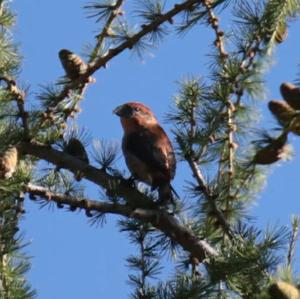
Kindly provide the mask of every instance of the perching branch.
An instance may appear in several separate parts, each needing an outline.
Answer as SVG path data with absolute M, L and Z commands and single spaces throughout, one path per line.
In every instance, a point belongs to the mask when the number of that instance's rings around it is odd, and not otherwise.
M 19 145 L 20 151 L 24 154 L 28 154 L 49 162 L 61 168 L 65 168 L 74 173 L 81 172 L 84 178 L 104 188 L 109 195 L 124 198 L 131 204 L 135 206 L 149 207 L 157 207 L 145 194 L 130 186 L 127 180 L 120 177 L 111 176 L 103 170 L 94 167 L 74 157 L 45 145 L 34 143 L 24 142 Z
M 46 188 L 29 184 L 26 186 L 24 191 L 33 196 L 38 196 L 44 198 L 49 201 L 53 201 L 59 204 L 63 204 L 71 206 L 75 208 L 83 209 L 90 212 L 110 213 L 151 223 L 156 228 L 164 233 L 173 240 L 179 244 L 193 255 L 203 261 L 206 256 L 216 256 L 217 254 L 216 250 L 211 247 L 206 241 L 197 239 L 193 232 L 189 230 L 179 223 L 179 221 L 173 216 L 161 210 L 148 209 L 142 208 L 137 208 L 122 204 L 101 202 L 93 200 L 81 199 L 77 199 L 68 195 L 52 193 Z

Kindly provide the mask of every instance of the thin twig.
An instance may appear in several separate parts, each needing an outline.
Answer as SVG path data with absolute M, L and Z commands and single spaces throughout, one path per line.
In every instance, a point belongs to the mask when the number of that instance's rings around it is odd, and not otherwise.
M 109 35 L 109 32 L 112 24 L 116 17 L 118 16 L 120 7 L 121 7 L 124 1 L 125 0 L 117 0 L 117 2 L 115 3 L 111 13 L 108 18 L 101 33 L 97 36 L 97 41 L 96 45 L 93 50 L 91 54 L 91 58 L 89 62 L 89 63 L 93 63 L 94 56 L 95 58 L 97 54 L 103 45 L 103 44 L 105 40 Z
M 228 56 L 228 54 L 225 49 L 224 42 L 224 33 L 220 28 L 219 24 L 219 20 L 216 16 L 213 10 L 211 0 L 207 0 L 203 3 L 206 8 L 208 12 L 209 18 L 209 22 L 215 33 L 216 37 L 215 43 L 214 43 L 219 52 L 219 55 L 220 57 L 223 64 Z
M 228 149 L 228 171 L 227 169 L 228 177 L 228 190 L 229 200 L 231 197 L 232 187 L 232 183 L 234 175 L 234 154 L 236 146 L 234 142 L 234 113 L 235 109 L 233 104 L 231 100 L 229 95 L 226 102 L 227 112 L 227 129 L 228 143 L 227 141 Z M 219 20 L 216 16 L 213 10 L 211 0 L 207 0 L 203 2 L 208 12 L 209 18 L 209 22 L 216 35 L 216 39 L 214 44 L 217 49 L 219 53 L 219 56 L 221 60 L 221 64 L 225 67 L 227 58 L 228 58 L 228 54 L 225 49 L 224 40 L 224 32 L 220 29 Z M 223 163 L 223 159 L 221 159 L 221 163 Z
M 228 144 L 228 195 L 229 199 L 232 199 L 232 186 L 234 175 L 234 155 L 236 148 L 236 146 L 234 142 L 234 136 L 235 126 L 233 120 L 233 116 L 234 108 L 232 103 L 229 98 L 227 101 L 227 124 Z M 227 201 L 228 203 L 229 205 L 229 201 Z
M 196 108 L 196 103 L 191 103 L 192 106 L 190 110 L 189 121 L 189 129 L 188 133 L 189 139 L 189 155 L 185 156 L 187 161 L 197 182 L 199 188 L 204 195 L 207 201 L 209 201 L 214 214 L 226 235 L 228 235 L 231 239 L 233 235 L 230 227 L 221 211 L 218 208 L 216 204 L 216 198 L 209 188 L 201 171 L 200 167 L 196 161 L 200 158 L 205 150 L 203 147 L 200 154 L 196 159 L 194 150 L 193 149 L 193 141 L 195 137 L 196 131 L 196 118 L 195 114 Z
M 108 61 L 126 49 L 130 49 L 142 38 L 149 33 L 153 31 L 158 28 L 162 24 L 170 20 L 176 15 L 187 9 L 193 9 L 195 4 L 199 4 L 203 2 L 203 0 L 189 0 L 179 4 L 175 4 L 173 9 L 170 10 L 164 14 L 162 14 L 156 18 L 153 22 L 141 26 L 141 30 L 129 38 L 124 42 L 118 46 L 109 50 L 106 54 L 98 59 L 93 63 L 89 65 L 88 75 L 90 75 L 100 68 L 106 65 Z
M 4 76 L 0 76 L 0 81 L 4 81 L 7 85 L 7 89 L 14 97 L 15 101 L 16 101 L 19 112 L 19 116 L 20 116 L 22 121 L 22 125 L 24 129 L 24 134 L 25 140 L 29 140 L 29 125 L 28 121 L 29 115 L 27 111 L 26 112 L 24 104 L 25 102 L 25 92 L 20 89 L 17 85 L 15 80 L 9 77 Z
M 214 214 L 217 219 L 218 222 L 221 226 L 223 230 L 229 238 L 233 238 L 233 233 L 231 229 L 229 224 L 223 214 L 218 208 L 216 204 L 216 196 L 213 195 L 209 189 L 201 172 L 196 162 L 191 160 L 189 157 L 187 160 L 192 170 L 194 176 L 197 181 L 198 185 L 205 197 L 210 203 L 210 205 Z
M 233 115 L 234 107 L 230 99 L 229 95 L 226 103 L 227 113 L 227 122 L 228 154 L 228 171 L 227 169 L 228 177 L 228 197 L 230 200 L 231 196 L 232 183 L 234 175 L 234 153 L 235 149 L 234 136 L 234 128 Z M 225 68 L 228 55 L 224 43 L 224 32 L 220 28 L 219 18 L 215 14 L 212 5 L 212 1 L 208 0 L 205 0 L 203 4 L 207 10 L 209 18 L 209 22 L 212 28 L 215 33 L 216 39 L 214 44 L 218 51 L 221 63 Z M 230 232 L 229 225 L 226 219 L 222 213 L 216 207 L 215 212 L 218 216 L 218 219 L 225 231 Z M 220 172 L 222 168 L 223 159 L 221 156 L 220 160 L 218 177 L 222 177 Z M 229 200 L 227 200 L 227 208 L 228 210 Z M 216 206 L 215 201 L 213 205 Z M 212 196 L 209 197 L 212 198 Z
M 299 232 L 300 218 L 296 216 L 294 216 L 292 220 L 292 231 L 288 249 L 287 260 L 287 266 L 291 267 L 292 265 L 294 255 L 297 241 L 299 236 Z
M 261 41 L 259 37 L 256 38 L 256 39 L 251 42 L 245 50 L 242 59 L 241 57 L 240 68 L 241 74 L 235 78 L 235 83 L 238 87 L 239 88 L 235 88 L 236 100 L 234 104 L 237 108 L 241 103 L 242 97 L 244 92 L 244 88 L 241 86 L 239 84 L 240 77 L 244 75 L 247 71 L 249 71 L 251 67 L 252 67 L 257 54 L 259 51 L 259 46 Z

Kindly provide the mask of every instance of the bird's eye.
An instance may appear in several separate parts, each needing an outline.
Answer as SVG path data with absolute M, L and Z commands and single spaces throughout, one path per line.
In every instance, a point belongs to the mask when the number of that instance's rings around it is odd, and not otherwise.
M 139 107 L 134 107 L 133 110 L 137 112 L 141 110 L 140 109 Z

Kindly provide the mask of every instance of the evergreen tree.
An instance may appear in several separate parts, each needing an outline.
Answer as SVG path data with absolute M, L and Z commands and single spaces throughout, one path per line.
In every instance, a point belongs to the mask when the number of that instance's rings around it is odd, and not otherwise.
M 136 0 L 133 8 L 141 26 L 129 26 L 130 18 L 124 12 L 124 0 L 105 0 L 86 4 L 87 16 L 94 19 L 100 29 L 94 44 L 86 49 L 86 60 L 66 49 L 59 51 L 59 58 L 66 74 L 54 83 L 43 86 L 35 98 L 35 104 L 30 109 L 26 103 L 30 89 L 19 85 L 18 80 L 21 57 L 19 50 L 10 37 L 15 18 L 5 0 L 0 0 L 0 186 L 1 190 L 0 211 L 0 298 L 33 298 L 35 293 L 25 279 L 25 274 L 29 267 L 29 259 L 23 253 L 24 242 L 18 228 L 23 212 L 23 201 L 30 199 L 43 206 L 53 203 L 66 211 L 84 211 L 92 223 L 101 224 L 109 214 L 120 215 L 120 231 L 127 234 L 138 250 L 138 255 L 129 255 L 127 262 L 130 272 L 128 281 L 133 288 L 131 298 L 143 299 L 208 298 L 242 298 L 247 299 L 300 298 L 299 281 L 293 268 L 293 258 L 298 237 L 300 218 L 293 216 L 290 229 L 275 226 L 259 229 L 253 221 L 249 221 L 249 206 L 256 199 L 267 176 L 266 169 L 278 161 L 289 158 L 291 147 L 287 139 L 291 134 L 299 135 L 300 86 L 284 82 L 280 87 L 283 101 L 269 101 L 268 108 L 278 122 L 277 130 L 263 130 L 256 120 L 254 100 L 261 97 L 264 89 L 264 71 L 269 66 L 275 47 L 287 38 L 289 23 L 298 18 L 300 11 L 300 0 L 267 0 L 263 1 L 241 0 L 182 0 L 172 4 L 158 0 Z M 160 203 L 157 191 L 145 184 L 137 184 L 137 179 L 126 177 L 116 165 L 118 149 L 113 142 L 95 142 L 93 160 L 87 152 L 90 136 L 83 130 L 70 126 L 70 121 L 81 110 L 80 105 L 90 84 L 96 83 L 93 75 L 125 50 L 133 51 L 140 56 L 149 48 L 162 42 L 163 38 L 173 31 L 184 35 L 195 26 L 209 26 L 214 40 L 210 53 L 210 66 L 208 74 L 198 74 L 180 82 L 179 87 L 166 119 L 173 126 L 174 144 L 177 160 L 186 163 L 188 182 L 182 187 L 187 193 L 188 201 L 175 196 L 175 203 Z M 160 277 L 162 253 L 170 253 L 176 256 L 174 277 L 164 282 Z M 89 199 L 87 188 L 77 182 L 84 178 L 104 190 L 98 201 Z M 225 32 L 219 18 L 222 13 L 231 21 L 231 31 Z M 51 163 L 51 169 L 43 170 L 40 160 Z

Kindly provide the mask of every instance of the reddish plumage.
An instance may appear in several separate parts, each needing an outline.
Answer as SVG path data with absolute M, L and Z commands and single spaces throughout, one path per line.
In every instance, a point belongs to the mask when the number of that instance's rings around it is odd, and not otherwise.
M 175 176 L 176 164 L 174 151 L 171 143 L 165 132 L 159 124 L 156 118 L 150 109 L 141 103 L 134 102 L 130 102 L 117 107 L 114 111 L 120 118 L 124 133 L 122 144 L 122 148 L 125 158 L 126 163 L 130 171 L 135 178 L 148 184 L 154 188 L 158 188 L 160 201 L 165 202 L 172 201 L 172 190 L 170 182 Z

